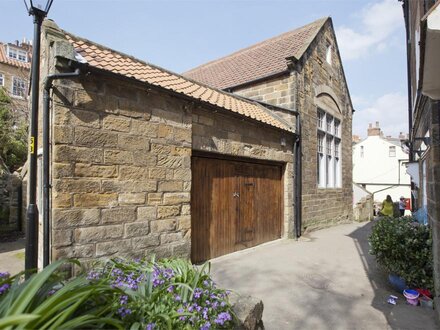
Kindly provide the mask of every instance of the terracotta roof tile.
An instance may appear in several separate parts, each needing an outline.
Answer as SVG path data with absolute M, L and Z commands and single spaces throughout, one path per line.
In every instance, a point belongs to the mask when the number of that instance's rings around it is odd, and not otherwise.
M 293 57 L 297 59 L 301 58 L 303 54 L 324 24 L 330 18 L 326 17 L 294 30 L 264 41 L 244 49 L 238 51 L 230 55 L 207 63 L 183 73 L 184 76 L 214 87 L 216 88 L 223 89 L 240 85 L 262 78 L 270 76 L 287 70 L 287 63 L 286 58 Z
M 91 66 L 117 74 L 134 78 L 140 81 L 172 91 L 199 100 L 244 116 L 283 130 L 292 131 L 288 124 L 274 115 L 269 115 L 269 110 L 257 103 L 223 91 L 217 90 L 213 88 L 194 81 L 156 66 L 146 63 L 135 58 L 115 51 L 81 38 L 77 37 L 65 32 L 67 40 L 73 45 L 75 49 L 88 63 Z
M 28 52 L 28 57 L 29 61 L 28 62 L 24 62 L 14 59 L 9 58 L 6 53 L 6 49 L 7 45 L 8 44 L 0 43 L 0 63 L 3 63 L 11 65 L 16 67 L 23 68 L 27 70 L 30 70 L 31 66 L 31 61 L 30 63 L 31 56 L 31 54 L 32 53 Z

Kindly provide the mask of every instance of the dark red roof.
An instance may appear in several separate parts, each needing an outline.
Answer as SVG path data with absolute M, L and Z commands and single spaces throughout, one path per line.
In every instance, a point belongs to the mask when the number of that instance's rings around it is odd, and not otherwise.
M 287 70 L 287 63 L 286 58 L 295 57 L 293 58 L 300 59 L 323 25 L 330 18 L 326 17 L 309 24 L 238 51 L 230 55 L 210 62 L 183 73 L 184 76 L 206 84 L 216 88 L 223 89 L 240 85 L 262 78 L 270 76 Z

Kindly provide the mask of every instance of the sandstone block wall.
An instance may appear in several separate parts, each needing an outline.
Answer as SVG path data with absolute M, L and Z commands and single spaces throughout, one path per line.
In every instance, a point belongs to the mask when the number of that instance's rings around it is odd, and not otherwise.
M 302 174 L 302 200 L 303 230 L 312 230 L 332 225 L 337 223 L 351 221 L 353 213 L 352 206 L 352 150 L 351 146 L 352 124 L 352 111 L 347 90 L 344 81 L 342 67 L 337 52 L 335 38 L 328 21 L 302 58 L 300 62 L 291 64 L 293 68 L 289 76 L 276 77 L 254 85 L 239 88 L 233 92 L 244 96 L 275 105 L 297 110 L 301 113 L 302 125 L 302 159 L 303 163 Z M 341 130 L 342 148 L 342 188 L 318 188 L 317 179 L 317 106 L 314 99 L 320 86 L 327 86 L 332 90 L 339 100 L 342 106 L 342 126 Z M 326 51 L 329 44 L 333 45 L 333 62 L 331 66 L 326 62 Z M 294 117 L 287 112 L 275 111 L 287 121 L 294 123 Z
M 177 99 L 101 76 L 92 75 L 77 82 L 61 81 L 54 89 L 52 137 L 52 259 L 67 257 L 77 257 L 85 260 L 94 258 L 118 256 L 143 257 L 154 253 L 158 257 L 180 256 L 188 258 L 190 250 L 190 202 L 191 174 L 190 163 L 192 138 L 191 133 L 192 113 L 185 108 L 185 103 Z

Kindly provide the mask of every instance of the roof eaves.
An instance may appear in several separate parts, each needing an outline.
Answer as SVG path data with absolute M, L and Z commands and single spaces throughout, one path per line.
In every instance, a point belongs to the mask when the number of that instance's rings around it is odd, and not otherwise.
M 90 68 L 93 68 L 101 72 L 105 72 L 120 77 L 122 77 L 142 83 L 172 94 L 179 95 L 191 100 L 221 109 L 228 111 L 233 114 L 267 125 L 270 127 L 293 133 L 292 128 L 285 121 L 273 116 L 272 117 L 276 119 L 286 127 L 284 129 L 259 120 L 254 119 L 245 115 L 231 111 L 228 109 L 193 97 L 180 92 L 175 91 L 138 79 L 137 78 L 94 66 L 89 63 L 81 63 L 82 65 L 86 65 Z M 62 29 L 64 34 L 72 38 L 86 42 L 101 48 L 102 49 L 110 51 L 129 58 L 143 64 L 181 78 L 208 89 L 214 90 L 220 93 L 245 102 L 255 105 L 257 104 L 256 102 L 222 90 L 214 88 L 213 87 L 199 82 L 170 71 L 159 66 L 148 63 L 132 56 L 115 50 L 84 38 L 75 35 Z M 263 110 L 269 113 L 271 112 L 267 109 Z M 259 105 L 257 106 L 261 107 L 263 106 Z

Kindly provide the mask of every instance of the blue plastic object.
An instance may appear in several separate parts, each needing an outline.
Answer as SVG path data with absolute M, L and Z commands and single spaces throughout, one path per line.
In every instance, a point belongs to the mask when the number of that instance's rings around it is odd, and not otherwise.
M 394 289 L 400 293 L 402 293 L 407 287 L 406 283 L 404 279 L 394 274 L 389 274 L 388 277 L 389 282 Z

